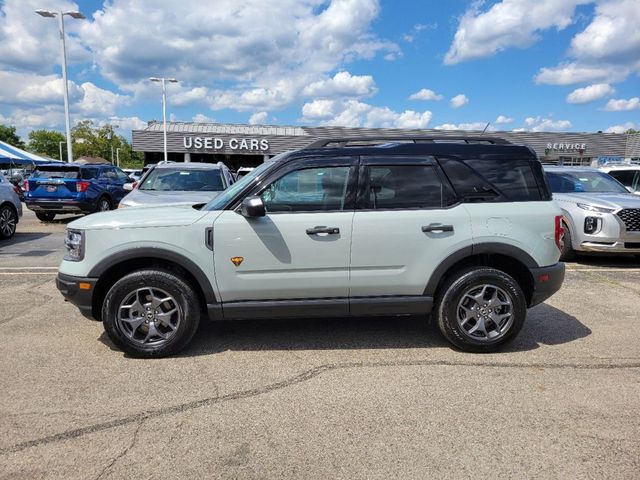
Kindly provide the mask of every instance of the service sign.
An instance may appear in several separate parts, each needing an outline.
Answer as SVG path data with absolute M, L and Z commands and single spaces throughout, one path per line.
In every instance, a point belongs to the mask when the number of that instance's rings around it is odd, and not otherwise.
M 548 143 L 545 150 L 556 151 L 585 151 L 588 146 L 584 143 Z
M 268 139 L 244 138 L 230 138 L 226 139 L 215 137 L 185 136 L 183 142 L 185 149 L 210 150 L 221 150 L 226 149 L 230 150 L 247 151 L 265 152 L 269 150 L 269 144 Z

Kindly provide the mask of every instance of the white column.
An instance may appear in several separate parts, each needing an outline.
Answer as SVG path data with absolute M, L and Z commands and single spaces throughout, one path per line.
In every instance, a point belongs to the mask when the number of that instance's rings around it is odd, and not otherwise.
M 269 160 L 270 156 L 268 154 L 264 154 L 266 155 L 263 155 L 263 162 L 267 162 Z
M 191 161 L 191 157 L 190 152 L 185 152 L 184 155 L 184 162 L 186 163 L 190 163 Z

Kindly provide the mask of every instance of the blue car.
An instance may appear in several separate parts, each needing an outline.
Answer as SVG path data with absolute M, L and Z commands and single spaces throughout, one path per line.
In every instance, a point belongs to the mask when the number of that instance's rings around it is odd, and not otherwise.
M 37 166 L 29 178 L 24 183 L 24 193 L 26 207 L 35 212 L 38 219 L 45 221 L 52 221 L 56 214 L 83 213 L 90 213 L 110 210 L 116 208 L 126 192 L 123 185 L 132 181 L 123 171 L 109 164 L 83 164 L 51 163 Z

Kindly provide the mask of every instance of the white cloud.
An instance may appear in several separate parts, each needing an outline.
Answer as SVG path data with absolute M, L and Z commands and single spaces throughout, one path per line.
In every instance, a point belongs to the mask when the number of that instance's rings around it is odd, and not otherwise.
M 129 132 L 132 130 L 138 130 L 143 129 L 147 127 L 147 123 L 136 116 L 130 117 L 113 116 L 109 118 L 109 123 L 118 126 L 117 130 L 122 133 Z
M 317 123 L 324 125 L 359 127 L 409 128 L 414 129 L 426 128 L 432 117 L 432 112 L 428 111 L 420 112 L 409 110 L 398 112 L 394 111 L 387 107 L 378 107 L 356 100 L 326 100 L 320 99 L 304 104 L 302 109 L 303 117 L 301 121 L 308 123 Z
M 495 131 L 496 129 L 490 125 L 488 128 L 486 122 L 470 122 L 472 123 L 467 123 L 453 124 L 447 123 L 433 127 L 437 130 L 455 130 L 478 131 L 483 131 L 486 126 L 488 131 Z
M 252 125 L 264 125 L 267 121 L 268 116 L 268 112 L 264 111 L 260 112 L 257 112 L 251 115 L 249 119 L 249 124 Z
M 451 98 L 450 102 L 450 106 L 455 109 L 462 107 L 469 103 L 469 99 L 463 94 L 459 94 Z
M 588 2 L 584 0 L 503 0 L 493 4 L 487 11 L 482 11 L 483 2 L 476 0 L 461 18 L 451 46 L 444 59 L 444 63 L 449 65 L 472 59 L 490 56 L 511 47 L 525 48 L 530 46 L 540 39 L 538 32 L 552 28 L 562 30 L 571 24 L 576 5 Z
M 77 108 L 85 115 L 99 117 L 114 115 L 120 106 L 128 104 L 130 100 L 129 97 L 117 94 L 108 90 L 102 89 L 89 82 L 85 82 L 81 86 L 84 94 L 82 100 L 77 104 Z
M 500 115 L 496 118 L 495 123 L 498 124 L 508 124 L 513 122 L 515 120 L 511 117 L 506 116 L 502 115 Z
M 534 79 L 537 84 L 568 85 L 579 83 L 596 82 L 614 82 L 623 80 L 629 73 L 628 67 L 613 67 L 605 65 L 586 65 L 573 62 L 574 63 L 565 63 L 553 68 L 542 67 Z
M 603 83 L 599 84 L 594 84 L 583 88 L 579 88 L 570 93 L 566 98 L 566 102 L 573 104 L 580 104 L 592 102 L 599 99 L 612 95 L 615 90 L 608 84 Z
M 629 130 L 632 129 L 637 131 L 640 127 L 635 124 L 632 122 L 627 122 L 621 125 L 614 125 L 609 127 L 604 131 L 607 133 L 624 133 Z
M 373 95 L 378 91 L 373 77 L 369 75 L 352 75 L 346 71 L 342 71 L 335 74 L 334 77 L 314 82 L 304 88 L 302 92 L 303 96 L 318 98 L 328 98 L 363 97 Z
M 543 118 L 538 116 L 536 117 L 527 117 L 525 120 L 525 127 L 522 129 L 516 129 L 513 131 L 531 131 L 535 132 L 550 131 L 564 131 L 569 130 L 572 126 L 571 122 L 567 120 L 559 120 L 555 121 L 550 118 Z
M 192 121 L 196 123 L 215 123 L 215 120 L 212 118 L 200 113 L 198 113 L 192 117 Z
M 629 99 L 613 99 L 609 100 L 605 107 L 605 110 L 610 111 L 625 111 L 640 110 L 640 97 L 634 97 Z
M 176 92 L 171 94 L 170 100 L 172 105 L 179 106 L 183 106 L 195 103 L 202 103 L 206 99 L 209 92 L 206 87 L 195 87 L 193 88 L 184 88 Z M 173 88 L 175 84 L 167 84 L 169 85 Z
M 432 90 L 424 88 L 417 92 L 410 95 L 409 100 L 422 100 L 426 101 L 433 100 L 437 101 L 442 100 L 443 96 L 436 93 Z

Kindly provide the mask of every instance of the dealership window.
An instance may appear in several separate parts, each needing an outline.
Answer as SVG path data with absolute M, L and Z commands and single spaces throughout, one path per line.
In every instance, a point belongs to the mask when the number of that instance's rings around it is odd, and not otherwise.
M 346 196 L 350 167 L 334 167 L 312 168 L 293 171 L 285 175 L 270 185 L 260 194 L 268 212 L 330 211 L 343 210 Z

